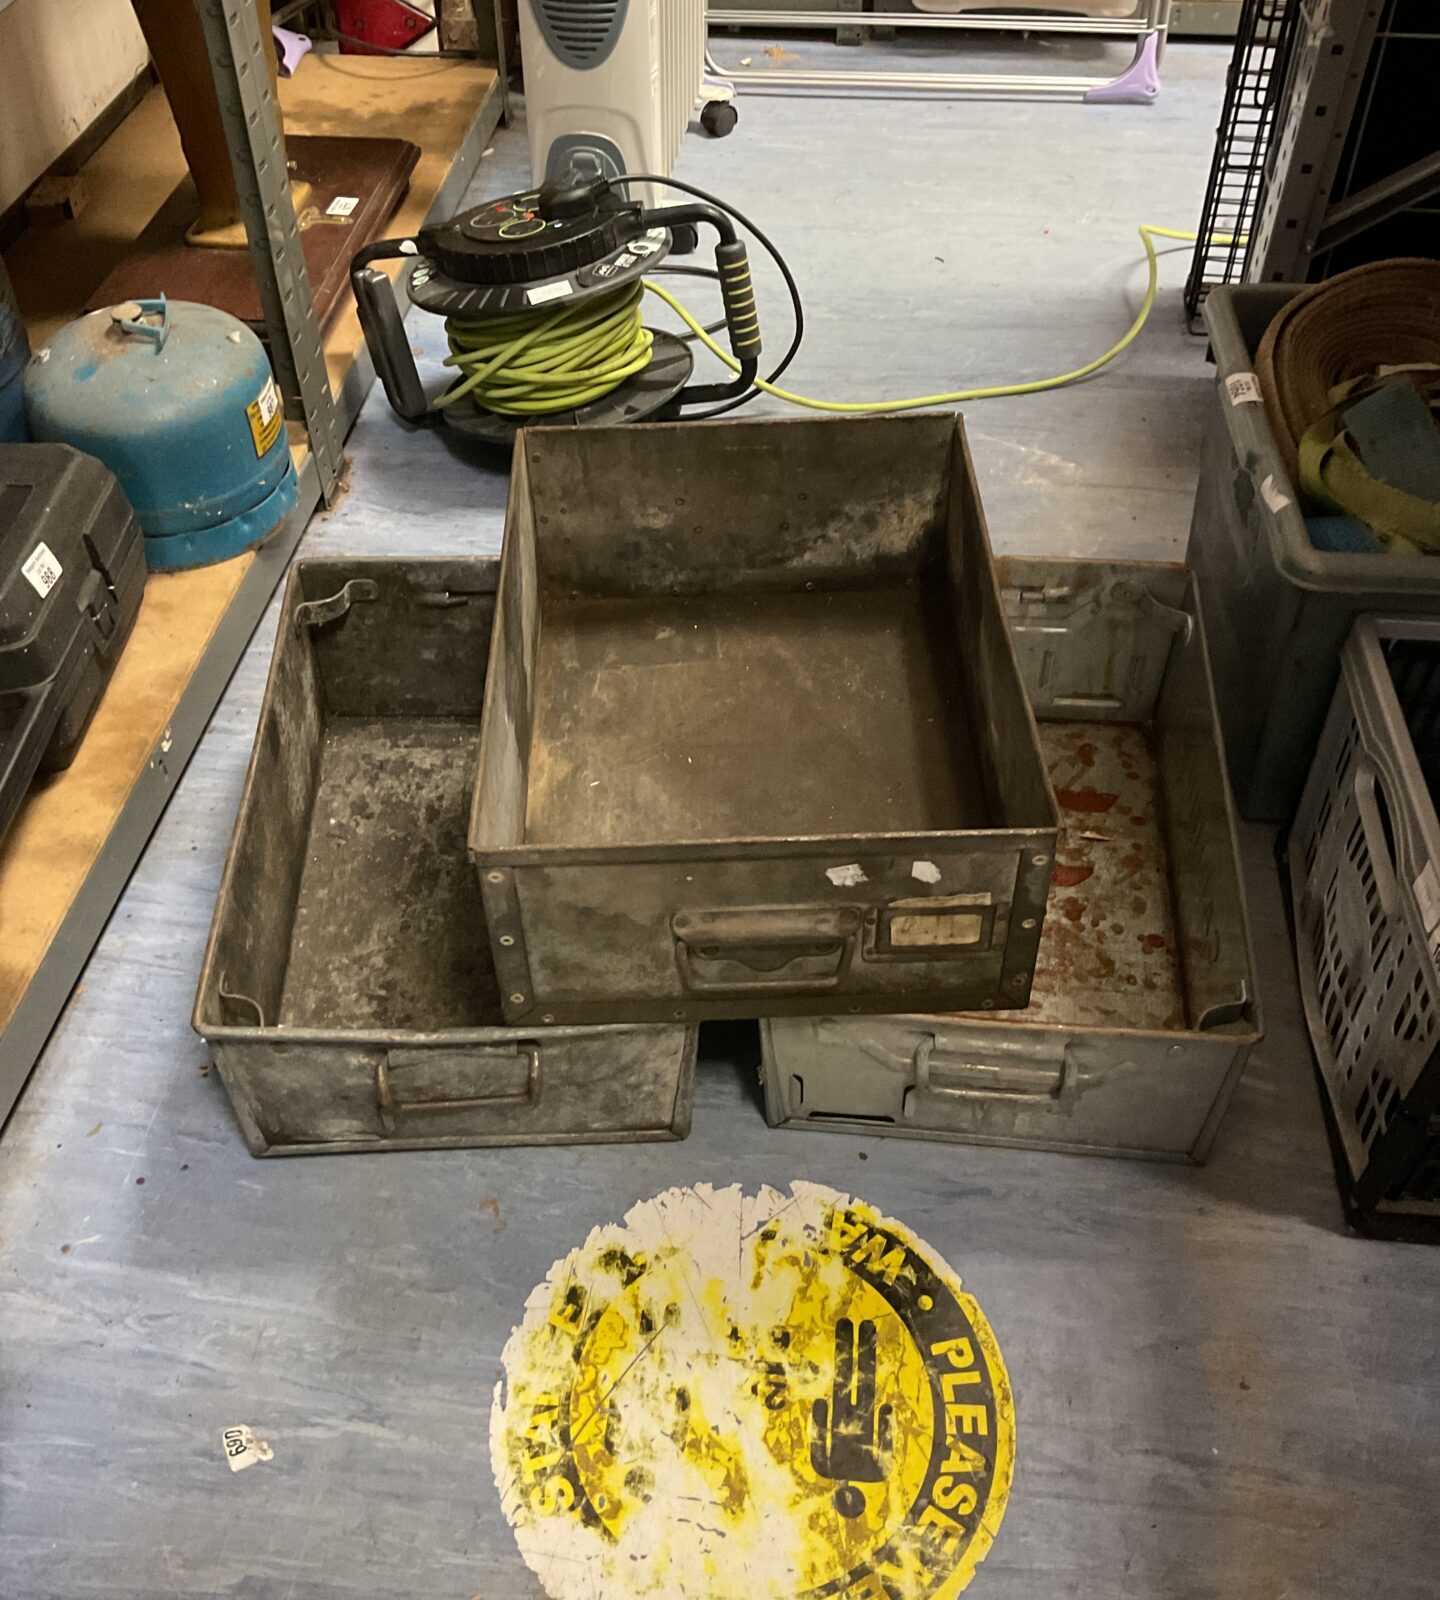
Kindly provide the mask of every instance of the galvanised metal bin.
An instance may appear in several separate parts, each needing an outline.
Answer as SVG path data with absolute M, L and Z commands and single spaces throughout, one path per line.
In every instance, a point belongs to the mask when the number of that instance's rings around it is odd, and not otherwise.
M 989 545 L 959 418 L 951 415 L 529 430 L 517 446 L 469 848 L 481 876 L 505 1014 L 513 1025 L 1019 1004 L 1028 997 L 1055 842 L 1056 816 L 996 587 Z
M 1337 681 L 1341 649 L 1357 614 L 1374 611 L 1440 612 L 1440 561 L 1433 557 L 1322 552 L 1311 545 L 1298 499 L 1272 435 L 1253 370 L 1255 354 L 1270 320 L 1302 287 L 1265 285 L 1213 289 L 1203 304 L 1217 370 L 1214 402 L 1206 431 L 1187 558 L 1203 589 L 1219 709 L 1239 810 L 1253 820 L 1286 821 L 1293 815 Z
M 764 1094 L 771 1125 L 1203 1161 L 1260 1027 L 1243 889 L 1196 587 L 1182 567 L 1008 558 L 999 563 L 1003 593 L 1062 814 L 1062 831 L 1030 1007 L 1009 1014 L 779 1019 L 762 1022 Z
M 200 982 L 193 1024 L 208 1043 L 251 1150 L 257 1155 L 346 1150 L 680 1138 L 690 1129 L 696 1031 L 673 1025 L 514 1030 L 503 1024 L 479 891 L 465 849 L 465 820 L 474 772 L 498 568 L 491 560 L 302 560 L 289 578 L 263 710 Z

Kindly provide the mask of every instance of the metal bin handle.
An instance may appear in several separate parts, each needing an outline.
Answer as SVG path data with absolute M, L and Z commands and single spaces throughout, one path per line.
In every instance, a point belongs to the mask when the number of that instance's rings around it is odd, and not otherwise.
M 761 907 L 735 910 L 677 913 L 672 919 L 676 961 L 687 992 L 739 995 L 777 991 L 795 993 L 822 992 L 838 987 L 853 962 L 861 929 L 861 918 L 855 908 Z
M 925 1035 L 915 1050 L 913 1059 L 914 1087 L 904 1098 L 904 1115 L 914 1116 L 913 1102 L 917 1097 L 927 1095 L 959 1100 L 1055 1103 L 1065 1103 L 1074 1098 L 1078 1085 L 1078 1072 L 1070 1041 L 1066 1041 L 1056 1074 L 1040 1067 L 948 1058 L 934 1035 Z M 937 1084 L 930 1079 L 932 1064 L 971 1078 L 969 1083 Z
M 375 1082 L 377 1106 L 382 1126 L 387 1134 L 394 1133 L 398 1117 L 411 1113 L 457 1112 L 490 1107 L 538 1104 L 542 1091 L 541 1058 L 538 1044 L 527 1042 L 514 1047 L 514 1059 L 524 1059 L 527 1064 L 527 1082 L 522 1090 L 460 1097 L 404 1100 L 396 1097 L 389 1072 L 420 1065 L 435 1058 L 435 1051 L 391 1052 L 376 1064 Z M 508 1059 L 499 1052 L 487 1052 L 476 1059 Z

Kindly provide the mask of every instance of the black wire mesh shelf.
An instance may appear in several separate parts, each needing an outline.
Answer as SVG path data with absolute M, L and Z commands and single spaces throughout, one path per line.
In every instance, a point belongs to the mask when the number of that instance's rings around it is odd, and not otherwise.
M 1244 0 L 1229 71 L 1210 176 L 1184 299 L 1187 316 L 1193 327 L 1208 289 L 1243 279 L 1252 235 L 1263 199 L 1267 157 L 1282 100 L 1302 0 Z

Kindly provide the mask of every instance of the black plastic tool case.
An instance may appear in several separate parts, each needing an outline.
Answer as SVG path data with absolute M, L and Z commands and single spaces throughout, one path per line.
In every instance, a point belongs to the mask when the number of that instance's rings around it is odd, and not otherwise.
M 4 833 L 37 771 L 58 771 L 69 765 L 129 634 L 141 600 L 146 574 L 143 537 L 115 476 L 98 461 L 65 445 L 49 444 L 0 444 L 0 837 Z

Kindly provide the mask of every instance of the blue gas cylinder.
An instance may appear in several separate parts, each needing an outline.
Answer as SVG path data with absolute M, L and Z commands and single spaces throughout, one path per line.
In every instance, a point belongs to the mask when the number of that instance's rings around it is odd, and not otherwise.
M 264 541 L 296 503 L 297 485 L 286 436 L 281 402 L 262 343 L 243 323 L 214 307 L 159 298 L 96 311 L 61 330 L 31 357 L 24 379 L 25 406 L 34 439 L 69 444 L 100 459 L 118 478 L 146 537 L 146 559 L 151 571 L 179 570 L 223 560 Z

